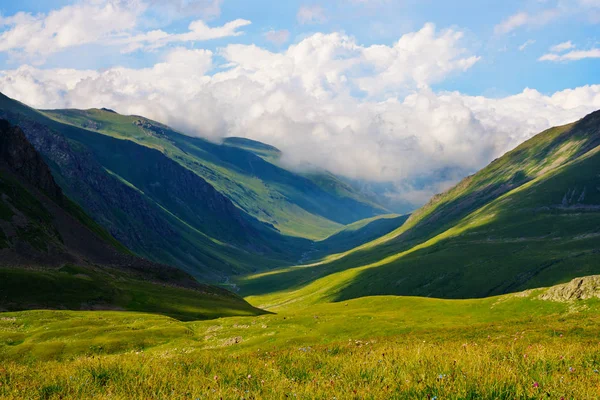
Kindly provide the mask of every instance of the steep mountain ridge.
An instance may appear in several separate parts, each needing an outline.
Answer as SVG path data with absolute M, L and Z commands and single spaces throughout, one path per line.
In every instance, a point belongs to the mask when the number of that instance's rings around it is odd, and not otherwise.
M 54 121 L 40 113 L 8 98 L 0 96 L 0 114 L 23 127 L 27 136 L 48 162 L 59 185 L 97 221 L 134 252 L 159 262 L 175 265 L 205 280 L 218 281 L 229 275 L 288 263 L 295 259 L 309 243 L 301 239 L 287 238 L 270 227 L 245 214 L 200 177 L 155 149 L 139 145 L 132 141 L 118 139 Z
M 23 133 L 19 128 L 11 126 L 9 122 L 5 120 L 0 120 L 0 131 L 2 134 L 0 137 L 0 159 L 13 171 L 24 178 L 30 183 L 43 191 L 56 201 L 62 202 L 62 190 L 55 182 L 49 169 L 41 157 L 30 144 Z

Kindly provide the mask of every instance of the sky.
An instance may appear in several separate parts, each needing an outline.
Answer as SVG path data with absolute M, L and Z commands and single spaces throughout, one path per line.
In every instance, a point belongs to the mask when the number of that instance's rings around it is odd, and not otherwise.
M 356 180 L 381 184 L 390 199 L 418 206 L 543 129 L 576 120 L 600 108 L 600 0 L 319 0 L 17 0 L 1 0 L 0 5 L 0 92 L 37 108 L 110 108 L 124 114 L 142 115 L 167 124 L 187 134 L 217 141 L 230 136 L 247 137 L 277 146 L 284 152 L 282 162 L 293 169 L 320 168 Z

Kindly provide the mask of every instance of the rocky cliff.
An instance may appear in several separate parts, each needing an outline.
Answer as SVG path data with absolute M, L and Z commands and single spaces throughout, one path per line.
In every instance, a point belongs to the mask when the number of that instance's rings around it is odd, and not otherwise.
M 56 184 L 48 167 L 40 155 L 28 141 L 23 132 L 19 127 L 12 126 L 7 120 L 0 119 L 0 161 L 4 163 L 7 167 L 33 185 L 44 192 L 54 200 L 60 203 L 64 200 L 61 188 Z

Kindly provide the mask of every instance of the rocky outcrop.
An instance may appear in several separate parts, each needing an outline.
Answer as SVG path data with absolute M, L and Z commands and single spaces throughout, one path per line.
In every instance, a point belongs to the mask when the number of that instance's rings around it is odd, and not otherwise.
M 23 132 L 19 127 L 12 126 L 7 120 L 0 119 L 0 162 L 4 163 L 11 170 L 31 184 L 48 195 L 54 200 L 60 203 L 64 200 L 61 188 L 57 185 L 48 167 L 43 159 L 35 149 L 28 141 Z
M 538 297 L 543 300 L 562 302 L 566 302 L 596 298 L 600 298 L 600 275 L 597 275 L 574 279 L 568 283 L 551 287 Z

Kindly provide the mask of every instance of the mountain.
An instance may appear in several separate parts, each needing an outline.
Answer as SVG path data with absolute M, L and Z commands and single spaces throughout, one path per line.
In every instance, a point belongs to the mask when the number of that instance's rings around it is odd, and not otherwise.
M 48 163 L 54 177 L 62 190 L 120 242 L 137 254 L 157 262 L 174 265 L 205 281 L 224 282 L 231 276 L 275 268 L 284 265 L 292 265 L 310 249 L 311 241 L 326 238 L 347 224 L 386 213 L 383 208 L 331 174 L 323 173 L 305 175 L 285 169 L 279 163 L 279 151 L 271 146 L 246 139 L 230 138 L 219 144 L 181 134 L 164 125 L 139 116 L 126 116 L 107 109 L 38 111 L 0 94 L 0 116 L 22 127 L 27 137 Z
M 117 309 L 160 313 L 183 319 L 209 318 L 224 315 L 253 315 L 262 313 L 236 296 L 221 289 L 197 283 L 191 276 L 179 270 L 136 257 L 91 219 L 65 195 L 54 179 L 49 168 L 40 155 L 29 142 L 20 128 L 13 126 L 6 120 L 0 120 L 0 309 L 9 311 L 36 308 L 87 309 Z
M 157 150 L 158 146 L 150 147 L 56 121 L 37 111 L 4 96 L 0 96 L 0 115 L 21 126 L 28 138 L 48 163 L 54 177 L 65 193 L 84 209 L 90 216 L 133 252 L 154 261 L 176 266 L 206 281 L 223 281 L 228 275 L 270 268 L 295 261 L 309 244 L 308 240 L 283 235 L 271 226 L 247 214 L 200 176 Z M 98 110 L 102 115 L 119 116 L 113 112 Z M 140 128 L 132 123 L 133 130 Z
M 259 220 L 274 227 L 283 234 L 313 239 L 323 239 L 345 225 L 367 218 L 386 213 L 384 209 L 348 185 L 343 185 L 339 180 L 338 185 L 324 184 L 304 175 L 284 168 L 278 162 L 280 151 L 272 146 L 243 138 L 228 138 L 221 144 L 216 144 L 203 139 L 182 134 L 164 125 L 143 117 L 122 115 L 102 109 L 86 110 L 47 110 L 42 112 L 53 120 L 108 136 L 127 140 L 142 146 L 157 149 L 166 156 L 210 183 L 215 189 L 229 199 L 240 209 Z
M 261 286 L 286 293 L 273 301 L 285 301 L 290 298 L 323 296 L 335 300 L 386 294 L 457 298 L 485 297 L 537 287 L 562 283 L 578 276 L 597 274 L 600 270 L 598 259 L 600 249 L 600 111 L 589 115 L 577 122 L 542 132 L 443 194 L 437 196 L 391 233 L 344 253 L 332 255 L 315 264 L 246 277 L 239 282 L 243 293 L 262 296 Z

